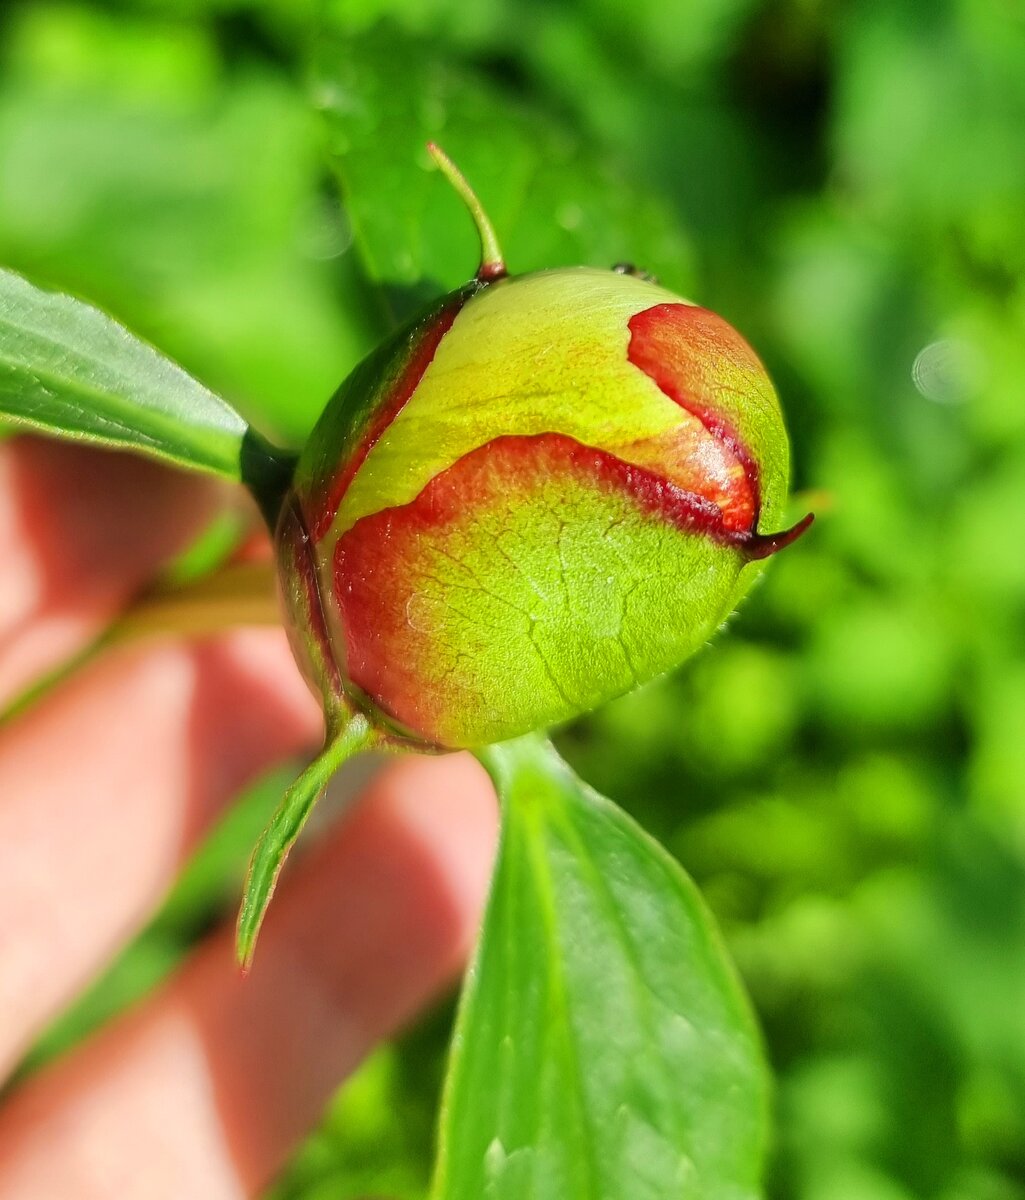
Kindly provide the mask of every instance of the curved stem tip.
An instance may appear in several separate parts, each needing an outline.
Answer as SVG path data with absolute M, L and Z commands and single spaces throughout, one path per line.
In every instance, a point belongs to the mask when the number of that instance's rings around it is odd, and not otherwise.
M 785 531 L 767 534 L 753 534 L 744 542 L 744 550 L 749 561 L 755 561 L 767 558 L 794 542 L 810 527 L 814 520 L 814 513 L 809 513 L 793 526 Z
M 427 149 L 434 161 L 466 205 L 477 228 L 481 246 L 481 260 L 477 275 L 480 282 L 491 282 L 505 276 L 507 272 L 502 252 L 494 228 L 479 199 L 463 174 L 442 148 L 432 141 L 427 144 Z

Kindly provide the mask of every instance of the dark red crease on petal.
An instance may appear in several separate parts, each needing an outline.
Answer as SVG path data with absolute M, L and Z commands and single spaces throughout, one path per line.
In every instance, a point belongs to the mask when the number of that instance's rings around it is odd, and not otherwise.
M 813 523 L 811 513 L 787 531 L 763 534 L 757 532 L 761 498 L 758 464 L 734 427 L 713 406 L 720 372 L 764 373 L 764 367 L 751 347 L 731 325 L 718 315 L 702 307 L 678 303 L 662 303 L 634 315 L 627 324 L 631 334 L 627 359 L 650 377 L 664 394 L 699 419 L 708 432 L 729 451 L 744 474 L 720 515 L 724 530 L 731 531 L 727 539 L 742 547 L 750 560 L 766 558 L 795 541 Z
M 487 512 L 493 516 L 527 501 L 545 485 L 576 482 L 600 491 L 628 495 L 639 510 L 675 526 L 731 544 L 748 538 L 725 531 L 718 506 L 646 470 L 560 433 L 501 436 L 466 454 L 430 480 L 414 500 L 361 518 L 337 540 L 333 565 L 334 592 L 346 638 L 345 657 L 349 679 L 393 720 L 429 739 L 436 737 L 431 697 L 424 694 L 417 654 L 424 651 L 419 636 L 410 640 L 408 605 L 418 586 L 418 563 L 429 546 L 444 548 L 448 531 L 474 527 Z
M 380 549 L 400 534 L 425 535 L 471 518 L 476 506 L 489 503 L 492 497 L 513 494 L 519 484 L 528 492 L 538 479 L 571 476 L 629 496 L 642 512 L 653 515 L 681 530 L 697 533 L 747 552 L 753 538 L 749 531 L 734 531 L 725 527 L 720 508 L 714 502 L 686 490 L 647 469 L 629 463 L 604 450 L 588 446 L 565 434 L 545 433 L 534 435 L 504 435 L 470 452 L 432 478 L 413 501 L 360 518 L 339 540 L 335 556 L 335 591 L 344 611 L 346 595 L 351 595 L 354 581 L 385 570 Z M 790 534 L 766 535 L 766 540 L 788 538 Z M 354 554 L 360 561 L 359 569 L 353 573 Z
M 304 524 L 300 508 L 294 497 L 283 511 L 277 535 L 277 543 L 286 589 L 295 588 L 294 597 L 299 606 L 305 628 L 313 640 L 319 666 L 323 669 L 326 677 L 325 681 L 336 696 L 342 693 L 339 669 L 335 660 L 327 627 L 310 538 Z M 302 638 L 303 629 L 289 631 L 289 637 Z M 301 648 L 296 657 L 301 660 L 305 657 Z
M 346 639 L 347 676 L 390 718 L 429 740 L 442 738 L 435 726 L 434 699 L 424 691 L 419 654 L 427 653 L 422 636 L 411 632 L 408 604 L 418 589 L 424 554 L 432 545 L 444 549 L 448 531 L 479 528 L 482 539 L 491 536 L 481 518 L 515 508 L 546 485 L 575 482 L 628 496 L 641 512 L 680 529 L 735 547 L 744 557 L 763 557 L 800 532 L 763 536 L 726 529 L 718 505 L 606 451 L 590 447 L 564 434 L 503 435 L 472 451 L 432 478 L 413 501 L 363 517 L 339 537 L 334 556 L 333 587 Z
M 754 533 L 760 510 L 760 486 L 758 465 L 733 426 L 716 411 L 701 392 L 709 387 L 701 371 L 702 363 L 720 364 L 761 371 L 762 365 L 746 341 L 720 316 L 702 307 L 676 303 L 664 303 L 635 314 L 628 323 L 631 339 L 628 348 L 628 360 L 651 378 L 664 394 L 700 420 L 705 429 L 730 452 L 742 469 L 745 480 L 735 488 L 725 520 L 735 529 Z
M 460 293 L 458 300 L 440 311 L 430 324 L 418 332 L 419 336 L 411 341 L 409 356 L 378 407 L 354 452 L 332 481 L 328 495 L 320 509 L 312 528 L 313 540 L 320 540 L 328 530 L 350 485 L 371 451 L 411 398 L 432 361 L 444 336 L 450 329 L 468 296 Z

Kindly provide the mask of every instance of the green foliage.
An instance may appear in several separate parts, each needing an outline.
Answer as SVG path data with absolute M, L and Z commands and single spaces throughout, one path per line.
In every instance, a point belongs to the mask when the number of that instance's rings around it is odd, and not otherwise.
M 471 181 L 481 180 L 480 197 L 498 232 L 510 270 L 515 273 L 561 266 L 590 265 L 608 267 L 621 260 L 632 260 L 661 275 L 666 287 L 687 292 L 691 282 L 686 244 L 665 205 L 631 185 L 623 173 L 612 171 L 597 147 L 531 105 L 513 100 L 484 76 L 423 51 L 423 45 L 389 22 L 359 35 L 323 39 L 318 46 L 313 98 L 326 117 L 330 161 L 339 179 L 360 255 L 391 316 L 405 315 L 412 301 L 460 286 L 477 271 L 477 243 L 464 208 L 450 187 L 442 186 L 425 144 L 437 138 Z
M 11 272 L 0 270 L 0 412 L 7 420 L 49 433 L 58 433 L 92 443 L 135 451 L 179 465 L 237 480 L 242 476 L 242 451 L 247 425 L 229 406 L 156 351 L 142 343 L 102 313 L 67 296 L 41 291 Z
M 177 360 L 276 441 L 300 442 L 340 378 L 372 344 L 378 329 L 365 314 L 359 278 L 345 252 L 350 235 L 336 202 L 323 195 L 317 122 L 300 87 L 263 57 L 257 29 L 227 62 L 213 6 L 195 2 L 201 18 L 185 23 L 152 14 L 162 6 L 138 4 L 136 14 L 107 11 L 106 5 L 24 5 L 9 13 L 0 51 L 0 261 L 34 280 L 90 299 Z
M 766 1140 L 767 1079 L 752 1017 L 701 897 L 675 861 L 613 805 L 577 780 L 543 739 L 534 735 L 481 752 L 503 802 L 502 843 L 485 924 L 458 1018 L 443 1113 L 438 1169 L 432 1196 L 439 1200 L 467 1197 L 608 1200 L 627 1195 L 640 1200 L 715 1196 L 730 1200 L 757 1195 Z
M 1025 571 L 1017 531 L 1025 514 L 1025 249 L 1021 139 L 1025 91 L 1025 31 L 1016 4 L 823 2 L 803 0 L 645 4 L 570 2 L 348 0 L 333 5 L 337 70 L 347 88 L 360 78 L 346 39 L 395 37 L 395 56 L 367 56 L 368 84 L 398 113 L 413 113 L 408 142 L 353 148 L 352 171 L 369 170 L 371 152 L 400 179 L 371 204 L 408 222 L 399 251 L 420 245 L 430 283 L 458 282 L 473 266 L 473 234 L 457 203 L 425 169 L 407 204 L 408 164 L 435 134 L 468 170 L 495 218 L 515 269 L 551 262 L 635 259 L 742 328 L 771 367 L 789 417 L 798 486 L 828 490 L 815 531 L 770 571 L 729 632 L 687 672 L 616 703 L 559 740 L 575 768 L 669 845 L 703 889 L 754 999 L 778 1081 L 777 1142 L 768 1190 L 774 1200 L 1021 1200 L 1025 1195 L 1025 983 L 1021 976 L 1025 895 Z M 13 6 L 0 37 L 0 260 L 36 280 L 86 297 L 162 348 L 268 431 L 300 439 L 341 377 L 388 324 L 379 286 L 351 235 L 374 225 L 341 217 L 302 95 L 307 7 L 282 0 L 83 0 Z M 365 1067 L 278 1187 L 286 1197 L 426 1196 L 432 1122 L 443 1021 Z M 259 819 L 229 830 L 233 856 L 209 860 L 217 882 L 168 912 L 137 948 L 137 989 L 217 911 L 227 911 Z M 945 340 L 963 349 L 962 385 L 942 404 L 916 388 L 912 368 L 921 350 Z M 420 282 L 407 258 L 381 270 L 397 304 Z M 94 992 L 92 1015 L 111 1012 L 126 995 L 116 972 Z M 584 219 L 559 223 L 563 186 Z M 60 1030 L 65 1041 L 88 1025 L 81 1012 Z

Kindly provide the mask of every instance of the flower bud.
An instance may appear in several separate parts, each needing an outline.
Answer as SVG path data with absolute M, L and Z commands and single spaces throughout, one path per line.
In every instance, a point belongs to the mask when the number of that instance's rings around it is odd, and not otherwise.
M 485 264 L 477 278 L 397 333 L 356 368 L 329 403 L 300 460 L 278 531 L 279 559 L 300 661 L 329 706 L 355 705 L 398 740 L 442 748 L 475 746 L 558 724 L 677 665 L 713 634 L 757 576 L 759 562 L 799 535 L 811 519 L 779 534 L 787 496 L 788 444 L 777 399 L 763 365 L 727 321 L 630 271 L 573 268 L 509 278 L 485 242 Z

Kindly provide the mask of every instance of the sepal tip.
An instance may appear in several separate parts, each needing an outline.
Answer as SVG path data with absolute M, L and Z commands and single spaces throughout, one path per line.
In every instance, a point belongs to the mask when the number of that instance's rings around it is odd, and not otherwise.
M 768 534 L 753 534 L 742 544 L 745 554 L 749 561 L 758 561 L 768 558 L 791 544 L 804 534 L 814 521 L 815 513 L 809 513 L 789 529 L 780 532 Z

